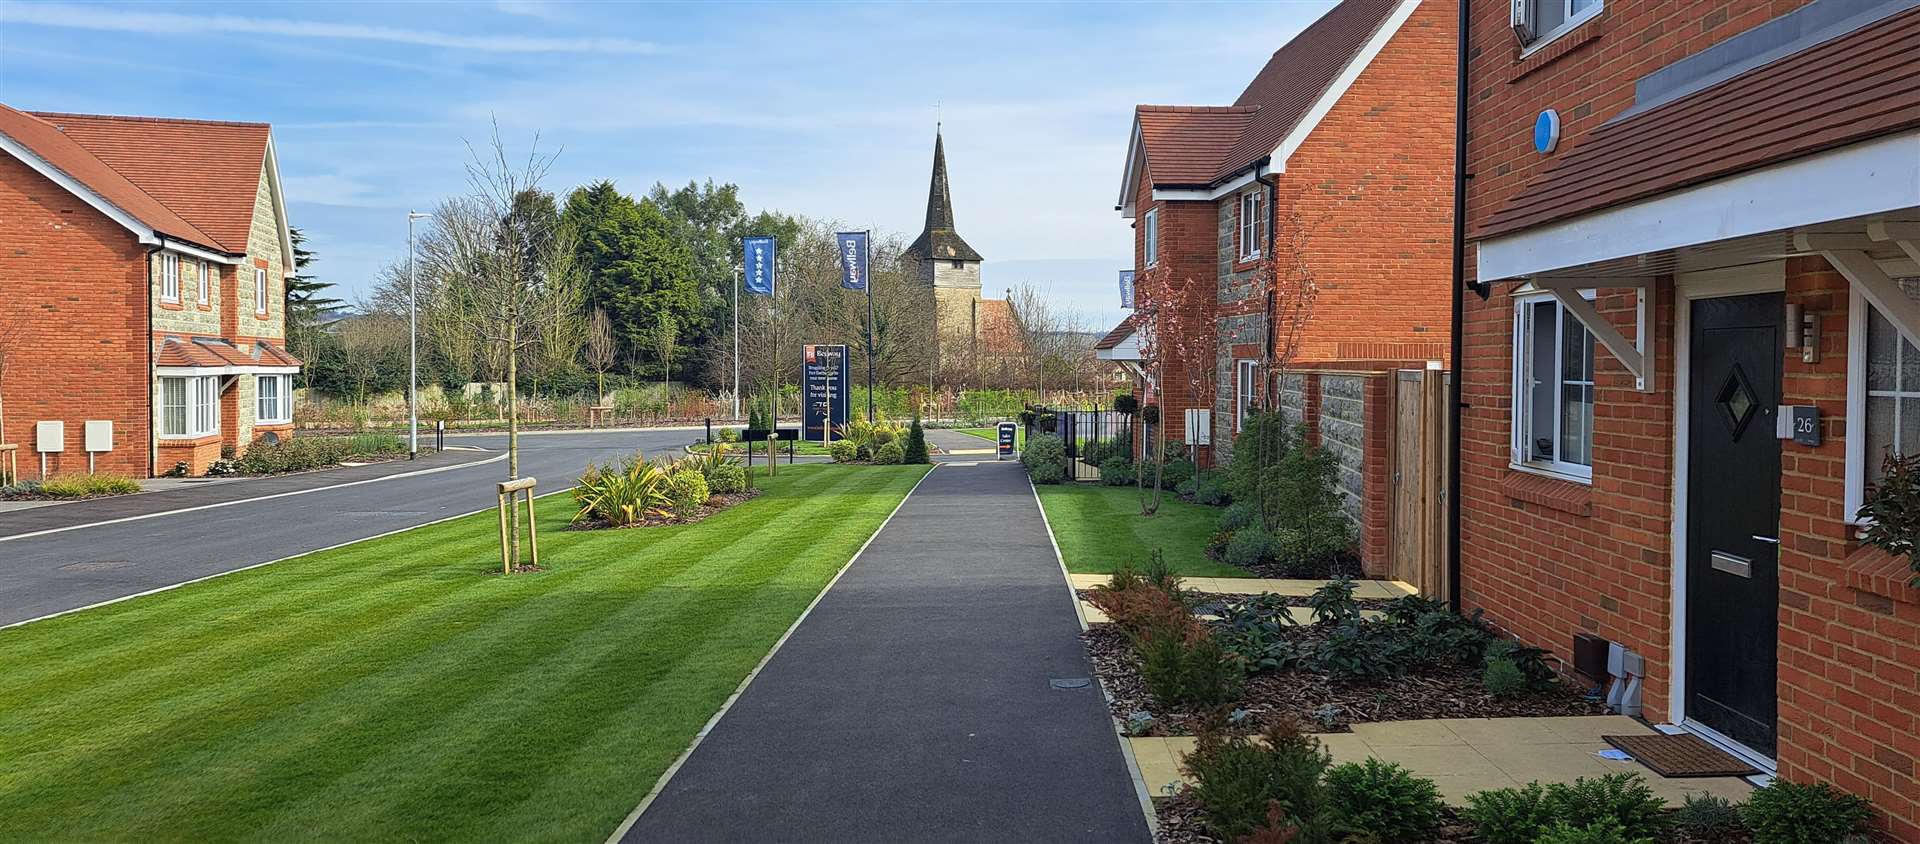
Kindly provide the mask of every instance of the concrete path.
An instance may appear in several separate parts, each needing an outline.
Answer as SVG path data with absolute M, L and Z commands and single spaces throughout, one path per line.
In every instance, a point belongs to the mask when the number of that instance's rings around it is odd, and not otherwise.
M 631 842 L 750 841 L 1147 841 L 1150 833 L 1115 732 L 1081 645 L 1072 601 L 1030 488 L 1016 463 L 938 466 L 810 613 L 624 835 Z
M 926 429 L 925 433 L 930 444 L 938 448 L 954 459 L 969 460 L 994 459 L 997 446 L 995 442 L 950 429 Z

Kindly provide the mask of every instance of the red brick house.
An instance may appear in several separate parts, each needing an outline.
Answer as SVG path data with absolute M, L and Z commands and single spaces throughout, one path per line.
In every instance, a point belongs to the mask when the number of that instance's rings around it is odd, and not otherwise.
M 284 284 L 292 269 L 292 249 L 270 130 L 266 124 L 24 112 L 0 105 L 0 318 L 16 328 L 1 391 L 7 416 L 0 442 L 18 442 L 23 477 L 47 475 L 88 471 L 90 458 L 98 471 L 143 476 L 165 472 L 182 461 L 197 475 L 227 447 L 238 453 L 261 435 L 291 435 L 292 377 L 301 364 L 285 351 Z
M 1698 734 L 1787 779 L 1828 781 L 1875 800 L 1898 839 L 1920 842 L 1920 603 L 1907 563 L 1859 543 L 1858 507 L 1886 452 L 1920 449 L 1920 379 L 1908 381 L 1920 351 L 1920 10 L 1912 0 L 1726 0 L 1634 3 L 1612 0 L 1479 0 L 1470 5 L 1466 279 L 1486 295 L 1464 294 L 1460 597 L 1524 639 L 1566 655 L 1576 634 L 1599 636 L 1643 656 L 1645 716 Z
M 1201 465 L 1224 463 L 1243 414 L 1252 407 L 1278 407 L 1306 423 L 1310 435 L 1340 455 L 1349 511 L 1361 525 L 1362 556 L 1375 571 L 1386 552 L 1392 372 L 1447 358 L 1451 264 L 1455 39 L 1458 5 L 1447 0 L 1344 0 L 1278 50 L 1231 106 L 1137 106 L 1118 210 L 1135 224 L 1136 312 L 1095 345 L 1099 355 L 1133 371 L 1147 400 L 1160 404 L 1169 443 L 1190 443 Z

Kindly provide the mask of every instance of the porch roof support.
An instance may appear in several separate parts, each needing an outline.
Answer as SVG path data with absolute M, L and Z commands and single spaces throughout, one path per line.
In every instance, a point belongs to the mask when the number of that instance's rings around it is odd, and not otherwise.
M 1648 324 L 1648 293 L 1652 286 L 1652 278 L 1534 278 L 1534 285 L 1551 293 L 1559 303 L 1585 327 L 1605 349 L 1621 362 L 1635 378 L 1637 391 L 1648 392 L 1653 390 Z M 1581 288 L 1626 287 L 1637 288 L 1636 323 L 1636 338 L 1630 341 L 1580 293 Z
M 1869 224 L 1867 234 L 1800 233 L 1795 235 L 1795 247 L 1805 251 L 1819 252 L 1871 304 L 1892 323 L 1908 342 L 1920 347 L 1920 302 L 1907 294 L 1867 250 L 1873 246 L 1892 239 L 1903 251 L 1920 262 L 1920 236 L 1920 223 L 1885 222 Z

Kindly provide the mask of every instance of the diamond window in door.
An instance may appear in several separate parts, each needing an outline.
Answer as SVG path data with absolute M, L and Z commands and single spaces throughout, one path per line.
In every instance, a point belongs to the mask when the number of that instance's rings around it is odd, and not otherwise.
M 1758 400 L 1742 368 L 1736 363 L 1716 397 L 1716 405 L 1721 409 L 1723 421 L 1727 423 L 1734 440 L 1738 440 L 1759 409 Z

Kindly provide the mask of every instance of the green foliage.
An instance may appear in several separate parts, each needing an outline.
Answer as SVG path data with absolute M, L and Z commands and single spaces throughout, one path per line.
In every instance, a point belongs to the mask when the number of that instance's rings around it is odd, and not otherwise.
M 140 484 L 135 480 L 128 477 L 103 473 L 62 475 L 56 476 L 41 483 L 37 489 L 40 494 L 55 498 L 81 498 L 130 494 L 140 492 Z
M 1550 805 L 1543 787 L 1536 781 L 1522 787 L 1495 789 L 1470 794 L 1461 816 L 1472 823 L 1480 838 L 1488 844 L 1532 844 L 1554 817 L 1554 807 Z
M 257 440 L 249 446 L 247 452 L 236 461 L 236 467 L 240 474 L 257 475 L 304 471 L 331 466 L 352 458 L 365 458 L 404 455 L 405 443 L 396 436 L 379 434 L 360 434 L 349 437 L 303 437 L 285 438 L 275 442 Z
M 1868 524 L 1863 538 L 1866 543 L 1879 547 L 1896 556 L 1907 556 L 1914 571 L 1913 585 L 1920 586 L 1920 557 L 1914 554 L 1920 546 L 1920 451 L 1903 456 L 1891 452 L 1884 458 L 1882 479 L 1868 487 L 1863 504 L 1858 514 Z
M 832 442 L 829 447 L 829 452 L 833 461 L 837 463 L 850 463 L 859 459 L 859 448 L 857 444 L 850 440 L 843 439 Z
M 1227 506 L 1220 519 L 1219 526 L 1220 530 L 1228 532 L 1235 532 L 1254 524 L 1258 518 L 1258 513 L 1253 502 L 1236 500 Z
M 1388 626 L 1354 619 L 1339 624 L 1315 649 L 1309 660 L 1310 667 L 1335 679 L 1350 682 L 1373 682 L 1404 674 L 1407 662 L 1404 639 L 1395 636 Z
M 1304 664 L 1306 655 L 1282 632 L 1295 623 L 1284 599 L 1278 595 L 1265 594 L 1227 601 L 1216 607 L 1220 620 L 1213 633 L 1226 652 L 1237 660 L 1246 674 L 1291 670 Z
M 1040 434 L 1029 439 L 1020 460 L 1028 471 L 1034 484 L 1054 484 L 1062 482 L 1065 476 L 1065 453 L 1064 442 L 1056 434 Z
M 666 493 L 674 516 L 683 520 L 694 516 L 712 495 L 703 473 L 693 469 L 682 469 L 673 472 L 668 476 Z
M 1224 477 L 1219 472 L 1203 472 L 1195 476 L 1192 489 L 1188 494 L 1195 503 L 1212 506 L 1225 506 L 1229 500 Z
M 586 306 L 605 309 L 620 347 L 628 358 L 637 350 L 651 350 L 651 335 L 666 317 L 696 335 L 706 326 L 708 314 L 703 311 L 695 256 L 666 213 L 652 201 L 637 201 L 619 192 L 610 181 L 604 180 L 576 189 L 568 198 L 561 220 L 575 235 L 575 259 L 585 277 Z
M 1585 825 L 1575 825 L 1565 821 L 1560 821 L 1543 831 L 1534 844 L 1655 844 L 1652 837 L 1631 835 L 1619 821 L 1608 818 Z
M 1273 540 L 1265 531 L 1256 525 L 1250 525 L 1234 532 L 1227 543 L 1224 554 L 1226 562 L 1232 565 L 1246 568 L 1261 563 L 1270 558 Z
M 1804 784 L 1776 780 L 1771 784 L 1753 791 L 1740 813 L 1756 844 L 1818 844 L 1838 841 L 1847 835 L 1863 831 L 1872 817 L 1871 804 L 1866 799 L 1840 790 L 1826 783 Z
M 1182 623 L 1152 627 L 1133 635 L 1133 644 L 1140 661 L 1140 674 L 1148 692 L 1164 706 L 1193 710 L 1205 710 L 1232 702 L 1240 694 L 1243 675 L 1238 663 L 1225 652 L 1217 641 L 1196 625 Z
M 1488 693 L 1496 697 L 1512 697 L 1525 692 L 1528 688 L 1527 676 L 1512 660 L 1503 658 L 1488 659 L 1483 671 L 1482 682 Z
M 1669 823 L 1663 800 L 1653 794 L 1640 775 L 1633 773 L 1616 773 L 1595 777 L 1578 777 L 1572 784 L 1554 783 L 1546 785 L 1546 800 L 1555 818 L 1577 827 L 1591 826 L 1609 820 L 1615 821 L 1629 838 L 1650 838 L 1663 834 Z
M 1100 479 L 1103 484 L 1110 486 L 1124 486 L 1133 485 L 1136 481 L 1135 465 L 1124 457 L 1115 456 L 1108 458 L 1099 464 L 1100 468 Z
M 931 463 L 924 431 L 919 414 L 916 408 L 907 435 L 903 458 L 904 463 L 917 465 Z
M 716 495 L 728 495 L 742 493 L 748 488 L 748 481 L 745 467 L 737 463 L 732 463 L 714 468 L 707 476 L 709 491 Z
M 1190 792 L 1201 807 L 1208 829 L 1223 840 L 1240 840 L 1268 823 L 1270 805 L 1276 801 L 1299 828 L 1293 840 L 1299 844 L 1328 844 L 1332 839 L 1329 828 L 1327 787 L 1322 779 L 1331 761 L 1317 739 L 1289 725 L 1274 725 L 1258 738 L 1202 731 L 1194 748 L 1182 765 L 1194 781 Z
M 1138 412 L 1140 405 L 1138 398 L 1131 393 L 1121 393 L 1114 396 L 1112 403 L 1113 410 L 1117 413 L 1130 416 Z
M 1738 841 L 1745 831 L 1740 808 L 1723 797 L 1710 794 L 1688 795 L 1684 799 L 1683 805 L 1672 813 L 1673 829 L 1687 840 L 1709 844 Z
M 890 440 L 877 446 L 873 453 L 873 462 L 882 465 L 898 465 L 904 461 L 905 451 L 904 445 L 896 440 Z
M 1271 557 L 1281 565 L 1283 577 L 1322 577 L 1336 573 L 1336 562 L 1350 550 L 1352 543 L 1352 526 L 1344 513 L 1334 510 L 1303 517 L 1284 523 L 1273 531 L 1274 543 Z
M 1339 624 L 1360 620 L 1360 608 L 1355 598 L 1356 584 L 1351 577 L 1339 577 L 1316 589 L 1306 600 L 1306 604 L 1311 610 L 1314 621 L 1319 624 Z
M 1418 777 L 1400 766 L 1370 758 L 1363 763 L 1347 763 L 1330 768 L 1324 778 L 1333 827 L 1345 833 L 1356 833 L 1383 844 L 1412 844 L 1429 841 L 1440 825 L 1444 805 L 1433 781 Z
M 667 472 L 657 465 L 648 462 L 637 453 L 622 460 L 603 464 L 591 464 L 578 480 L 571 494 L 579 508 L 573 518 L 575 523 L 596 519 L 620 527 L 636 525 L 650 518 L 665 518 L 672 515 L 669 509 L 674 503 L 669 497 Z
M 1509 662 L 1521 674 L 1524 690 L 1541 690 L 1551 686 L 1555 678 L 1555 672 L 1546 660 L 1547 650 L 1523 645 L 1517 641 L 1496 638 L 1486 645 L 1485 658 L 1489 664 L 1496 662 Z
M 1176 489 L 1193 478 L 1196 472 L 1195 464 L 1191 461 L 1182 457 L 1166 460 L 1162 472 L 1161 484 L 1163 488 Z

